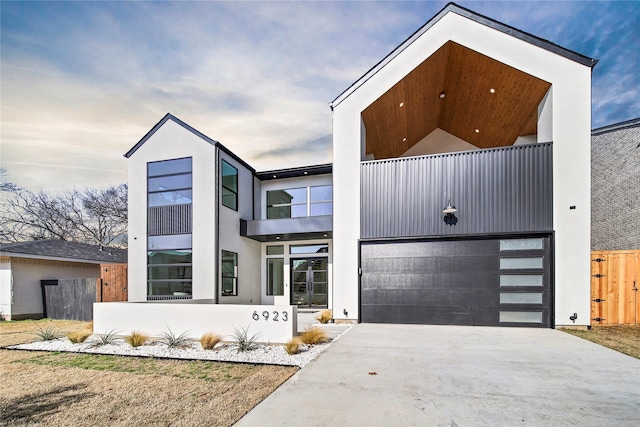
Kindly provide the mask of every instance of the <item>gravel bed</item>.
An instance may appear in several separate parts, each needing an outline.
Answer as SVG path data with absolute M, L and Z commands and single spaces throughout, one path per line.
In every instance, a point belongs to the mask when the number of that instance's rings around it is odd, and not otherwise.
M 91 343 L 92 337 L 89 337 L 85 343 L 73 344 L 66 337 L 50 341 L 40 341 L 27 344 L 8 346 L 7 349 L 99 354 L 162 358 L 192 360 L 200 360 L 293 366 L 303 367 L 314 359 L 334 341 L 351 328 L 347 327 L 337 336 L 327 343 L 315 345 L 300 345 L 300 353 L 293 355 L 288 355 L 283 345 L 267 344 L 258 344 L 256 349 L 239 353 L 236 343 L 221 343 L 211 350 L 204 350 L 197 341 L 190 342 L 187 346 L 179 348 L 170 348 L 163 344 L 156 342 L 152 342 L 136 348 L 132 347 L 122 339 L 117 339 L 114 344 L 110 344 L 97 346 Z

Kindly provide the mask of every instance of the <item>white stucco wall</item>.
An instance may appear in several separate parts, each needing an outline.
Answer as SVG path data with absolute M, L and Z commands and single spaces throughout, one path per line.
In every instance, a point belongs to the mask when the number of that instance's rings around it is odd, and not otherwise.
M 348 309 L 349 318 L 357 318 L 358 298 L 358 241 L 360 230 L 359 194 L 360 180 L 360 161 L 364 144 L 361 119 L 361 112 L 445 43 L 450 40 L 551 83 L 553 89 L 550 106 L 552 118 L 554 205 L 553 211 L 555 236 L 555 301 L 556 325 L 570 324 L 569 314 L 578 313 L 577 325 L 589 325 L 590 309 L 589 251 L 590 243 L 590 170 L 591 68 L 580 64 L 450 12 L 437 22 L 425 33 L 334 108 L 333 152 L 334 204 L 334 280 L 341 285 L 335 289 L 336 310 Z
M 436 128 L 430 133 L 398 157 L 420 156 L 424 155 L 455 152 L 458 151 L 464 151 L 477 150 L 478 147 L 439 128 Z
M 39 317 L 43 315 L 42 294 L 40 281 L 50 279 L 101 278 L 100 264 L 87 264 L 71 262 L 55 261 L 12 257 L 10 267 L 13 288 L 11 314 L 12 318 L 19 317 Z M 4 269 L 3 276 L 6 274 Z
M 252 220 L 254 207 L 253 172 L 248 169 L 223 151 L 219 149 L 219 157 L 234 167 L 238 170 L 238 212 L 221 204 L 219 208 L 219 215 L 220 251 L 224 250 L 238 253 L 238 261 L 237 296 L 222 296 L 220 286 L 220 304 L 260 304 L 260 282 L 261 278 L 260 261 L 261 246 L 259 242 L 240 236 L 240 219 Z M 218 265 L 221 265 L 220 253 L 218 255 Z M 218 275 L 218 279 L 221 280 L 221 271 Z
M 129 293 L 129 301 L 145 301 L 147 297 L 147 163 L 157 161 L 188 157 L 192 157 L 193 189 L 193 234 L 193 259 L 192 263 L 193 279 L 193 298 L 198 299 L 214 298 L 215 268 L 214 255 L 215 228 L 215 147 L 206 141 L 169 119 L 128 159 L 129 243 L 128 255 L 129 265 L 128 273 Z
M 0 260 L 0 317 L 6 319 L 10 319 L 11 313 L 11 304 L 13 280 L 11 269 L 11 258 L 7 257 L 2 257 Z

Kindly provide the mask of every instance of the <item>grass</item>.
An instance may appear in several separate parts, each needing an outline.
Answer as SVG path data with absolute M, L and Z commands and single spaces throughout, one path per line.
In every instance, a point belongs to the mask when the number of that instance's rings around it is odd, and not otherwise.
M 294 338 L 290 340 L 285 344 L 285 349 L 288 354 L 291 355 L 297 354 L 300 352 L 300 348 L 299 348 L 301 343 L 299 338 Z
M 568 329 L 561 329 L 562 331 L 593 342 L 631 356 L 640 360 L 640 325 L 613 325 L 611 326 L 593 326 L 590 330 Z
M 99 346 L 113 344 L 117 341 L 117 336 L 116 331 L 112 330 L 104 333 L 95 334 L 95 338 L 90 342 L 93 346 Z
M 71 425 L 79 427 L 101 425 L 154 425 L 231 426 L 296 372 L 299 368 L 202 361 L 184 361 L 86 354 L 0 350 L 0 369 L 3 385 L 0 389 L 0 425 Z M 87 322 L 59 321 L 0 322 L 0 342 L 2 346 L 31 342 L 37 326 L 47 325 L 54 326 L 66 334 L 75 330 L 86 330 Z
M 125 341 L 132 347 L 138 347 L 144 345 L 144 343 L 148 341 L 149 340 L 149 336 L 142 333 L 138 331 L 132 331 L 131 334 L 124 337 Z
M 331 321 L 333 317 L 332 316 L 332 311 L 327 309 L 321 311 L 318 317 L 315 318 L 317 319 L 320 323 L 325 324 Z
M 248 335 L 249 327 L 245 328 L 235 329 L 234 331 L 233 338 L 237 341 L 238 351 L 239 352 L 249 351 L 255 349 L 257 346 L 257 341 L 261 333 L 257 333 L 251 336 Z
M 214 348 L 222 339 L 223 338 L 219 335 L 211 333 L 206 333 L 208 334 L 204 334 L 201 338 L 200 341 L 202 348 L 206 350 L 210 350 Z
M 77 331 L 71 332 L 67 334 L 67 338 L 73 343 L 75 344 L 79 343 L 83 343 L 88 337 L 92 335 L 92 332 L 87 330 L 80 330 L 82 331 Z
M 306 344 L 313 345 L 326 342 L 329 340 L 327 333 L 321 328 L 317 327 L 311 327 L 300 334 L 299 338 L 302 342 Z
M 167 332 L 162 333 L 160 339 L 157 341 L 163 344 L 170 348 L 178 348 L 187 346 L 191 341 L 188 336 L 186 332 L 184 332 L 176 336 L 169 327 Z
M 36 331 L 35 330 L 35 335 L 42 341 L 48 341 L 55 340 L 62 337 L 63 333 L 55 327 L 47 325 L 43 327 L 38 327 Z

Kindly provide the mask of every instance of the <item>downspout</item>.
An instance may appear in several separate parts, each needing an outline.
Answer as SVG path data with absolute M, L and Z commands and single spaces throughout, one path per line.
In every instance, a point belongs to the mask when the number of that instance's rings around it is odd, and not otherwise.
M 220 172 L 220 168 L 219 147 L 215 146 L 214 182 L 215 186 L 215 209 L 214 207 L 216 225 L 215 223 L 214 255 L 214 270 L 215 272 L 214 289 L 215 294 L 214 303 L 219 304 L 219 261 L 220 221 L 220 182 L 219 178 Z

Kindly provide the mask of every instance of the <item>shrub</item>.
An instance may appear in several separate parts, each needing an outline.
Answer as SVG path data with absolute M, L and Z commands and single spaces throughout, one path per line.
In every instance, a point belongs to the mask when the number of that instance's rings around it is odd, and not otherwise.
M 43 341 L 49 341 L 57 339 L 62 337 L 62 333 L 55 328 L 50 326 L 44 327 L 39 327 L 35 333 L 37 337 L 38 337 Z
M 85 342 L 85 341 L 88 337 L 92 335 L 92 332 L 85 330 L 82 330 L 78 331 L 72 332 L 67 335 L 67 337 L 72 343 L 76 344 Z
M 311 345 L 327 342 L 329 339 L 326 333 L 322 328 L 318 327 L 311 327 L 300 334 L 300 339 L 303 343 Z
M 200 341 L 202 348 L 206 350 L 210 350 L 214 348 L 222 339 L 223 338 L 219 335 L 211 333 L 206 333 L 208 334 L 204 334 L 201 338 Z
M 85 329 L 87 329 L 91 331 L 93 331 L 93 320 L 90 321 L 90 322 L 85 325 Z
M 245 328 L 247 329 L 242 328 L 239 330 L 235 328 L 233 336 L 237 342 L 238 348 L 238 352 L 243 351 L 249 351 L 257 348 L 257 340 L 261 333 L 257 333 L 250 337 L 248 336 L 249 327 Z
M 332 320 L 332 311 L 327 309 L 328 310 L 323 310 L 321 311 L 319 316 L 316 318 L 320 323 L 325 324 Z
M 285 349 L 288 354 L 291 355 L 297 354 L 300 352 L 300 348 L 299 348 L 301 343 L 299 339 L 298 338 L 294 338 L 290 340 L 285 344 Z
M 184 347 L 188 345 L 190 341 L 186 331 L 177 336 L 172 332 L 170 328 L 168 328 L 168 332 L 161 334 L 160 342 L 164 344 L 170 348 L 177 348 Z
M 105 345 L 114 344 L 117 339 L 116 333 L 113 329 L 104 333 L 96 334 L 94 339 L 92 339 L 90 343 L 95 347 Z
M 132 347 L 138 347 L 144 345 L 144 344 L 149 338 L 149 336 L 137 331 L 132 331 L 130 335 L 126 336 L 124 338 L 127 343 Z

